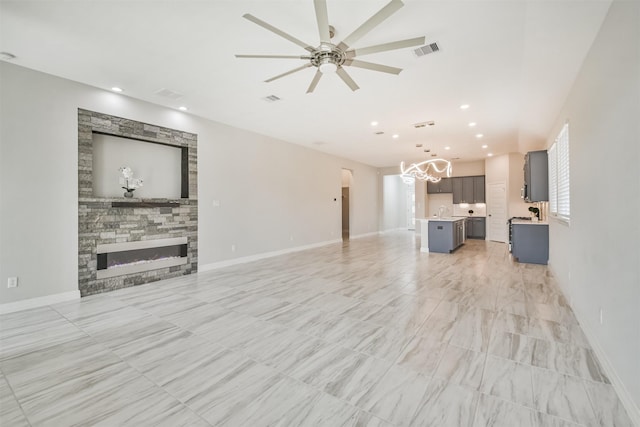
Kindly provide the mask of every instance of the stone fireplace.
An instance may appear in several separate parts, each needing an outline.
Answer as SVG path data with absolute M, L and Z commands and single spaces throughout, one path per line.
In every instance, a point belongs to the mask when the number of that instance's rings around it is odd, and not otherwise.
M 79 290 L 83 296 L 197 272 L 197 135 L 190 133 L 90 111 L 78 108 L 78 115 L 79 237 Z M 115 136 L 133 141 L 138 145 L 142 142 L 176 148 L 180 150 L 182 160 L 178 174 L 180 198 L 151 198 L 99 197 L 94 194 L 94 155 L 93 142 L 95 134 Z M 117 169 L 113 179 L 117 180 Z

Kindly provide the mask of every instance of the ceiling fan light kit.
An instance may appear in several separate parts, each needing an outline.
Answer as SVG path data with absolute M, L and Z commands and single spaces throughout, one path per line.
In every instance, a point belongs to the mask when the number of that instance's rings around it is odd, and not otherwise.
M 317 70 L 306 93 L 313 92 L 323 74 L 336 73 L 353 92 L 360 88 L 346 71 L 344 67 L 350 66 L 397 75 L 403 69 L 353 59 L 357 57 L 375 53 L 422 45 L 425 41 L 425 36 L 356 49 L 349 48 L 355 43 L 381 23 L 392 15 L 404 5 L 401 0 L 392 0 L 385 6 L 367 20 L 337 45 L 333 44 L 331 40 L 335 33 L 335 29 L 329 25 L 326 0 L 314 0 L 314 5 L 320 41 L 319 47 L 314 47 L 250 14 L 243 15 L 244 18 L 278 35 L 308 51 L 308 55 L 236 55 L 237 58 L 272 59 L 300 59 L 308 61 L 306 64 L 266 80 L 264 82 L 270 82 L 310 67 L 316 67 Z

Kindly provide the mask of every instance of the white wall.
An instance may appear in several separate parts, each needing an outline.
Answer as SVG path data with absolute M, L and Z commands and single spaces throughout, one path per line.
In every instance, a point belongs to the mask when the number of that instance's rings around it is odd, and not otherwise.
M 524 154 L 518 153 L 511 153 L 503 155 L 488 158 L 485 162 L 486 178 L 485 177 L 486 184 L 504 182 L 506 193 L 507 218 L 519 216 L 529 216 L 528 207 L 535 205 L 525 203 L 521 196 L 521 189 L 524 183 Z
M 511 153 L 508 155 L 509 163 L 509 176 L 507 192 L 508 196 L 507 207 L 509 217 L 527 217 L 531 215 L 527 208 L 537 205 L 530 203 L 526 203 L 521 196 L 521 190 L 524 185 L 524 154 L 518 153 Z
M 485 163 L 482 159 L 477 161 L 463 162 L 452 162 L 452 177 L 475 176 L 485 175 Z
M 640 115 L 640 2 L 612 2 L 609 13 L 586 59 L 554 127 L 549 132 L 549 146 L 568 119 L 570 136 L 570 163 L 571 223 L 567 225 L 550 221 L 550 259 L 552 269 L 594 347 L 614 373 L 613 380 L 632 417 L 640 425 L 640 282 L 640 230 L 638 216 L 640 209 L 640 131 L 638 119 Z M 599 320 L 599 309 L 603 310 L 603 325 Z
M 393 230 L 400 228 L 407 228 L 407 186 L 403 181 L 400 175 L 384 175 L 382 178 L 383 185 L 382 218 L 382 226 L 381 231 Z
M 77 107 L 198 134 L 199 265 L 204 266 L 231 259 L 340 239 L 341 231 L 341 168 L 353 170 L 351 224 L 352 235 L 378 231 L 378 174 L 375 168 L 172 110 L 2 62 L 0 66 L 0 304 L 77 290 Z M 4 285 L 10 276 L 19 276 L 19 288 L 9 289 Z M 213 207 L 214 200 L 219 201 L 219 207 Z

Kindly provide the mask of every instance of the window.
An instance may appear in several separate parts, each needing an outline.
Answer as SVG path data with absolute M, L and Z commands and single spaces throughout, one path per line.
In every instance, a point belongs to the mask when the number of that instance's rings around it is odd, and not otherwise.
M 569 133 L 568 124 L 565 124 L 559 134 L 554 143 L 548 151 L 549 167 L 549 206 L 551 215 L 568 221 L 570 217 L 570 178 L 569 155 Z

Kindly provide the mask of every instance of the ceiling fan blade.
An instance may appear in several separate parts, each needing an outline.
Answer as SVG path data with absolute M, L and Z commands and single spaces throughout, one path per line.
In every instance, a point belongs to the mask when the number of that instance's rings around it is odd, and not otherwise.
M 310 63 L 304 65 L 291 70 L 271 78 L 267 80 L 264 81 L 266 82 L 271 82 L 280 78 L 310 67 L 313 65 Z
M 291 55 L 240 55 L 236 54 L 235 57 L 238 58 L 260 58 L 281 59 L 311 59 L 311 57 L 309 56 Z
M 383 72 L 393 74 L 399 74 L 403 69 L 399 68 L 373 63 L 352 59 L 344 61 L 344 65 L 367 69 L 375 71 Z
M 317 85 L 319 81 L 322 76 L 322 72 L 319 71 L 321 70 L 317 70 L 316 74 L 315 74 L 313 79 L 306 93 L 312 93 Z
M 242 16 L 248 20 L 255 23 L 260 26 L 288 40 L 300 46 L 308 51 L 313 52 L 314 48 L 308 44 L 288 34 L 250 14 L 246 14 Z
M 365 22 L 342 41 L 337 47 L 344 51 L 351 45 L 356 42 L 378 25 L 398 10 L 404 5 L 401 0 L 391 0 L 390 2 Z
M 330 43 L 330 33 L 326 0 L 314 0 L 314 4 L 315 10 L 319 33 L 321 43 Z
M 345 52 L 348 59 L 358 56 L 362 56 L 375 53 L 399 49 L 409 47 L 421 45 L 425 43 L 425 36 L 415 38 L 392 42 L 377 45 L 361 48 L 355 49 Z
M 359 87 L 348 74 L 344 69 L 342 66 L 338 66 L 336 73 L 349 87 L 352 91 L 355 91 L 359 89 Z

